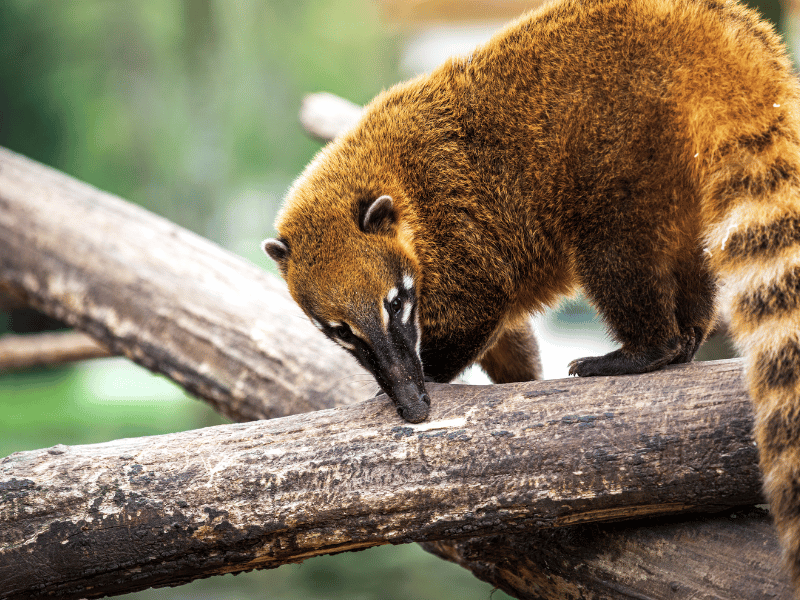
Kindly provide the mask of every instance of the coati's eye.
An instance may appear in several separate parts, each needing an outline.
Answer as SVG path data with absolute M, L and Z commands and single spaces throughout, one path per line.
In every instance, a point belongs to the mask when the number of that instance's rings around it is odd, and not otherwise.
M 401 311 L 403 307 L 403 303 L 400 299 L 396 297 L 391 301 L 390 306 L 391 311 L 396 314 L 397 313 Z
M 343 341 L 347 342 L 351 340 L 353 336 L 353 334 L 349 326 L 346 323 L 336 326 L 333 331 L 336 336 Z

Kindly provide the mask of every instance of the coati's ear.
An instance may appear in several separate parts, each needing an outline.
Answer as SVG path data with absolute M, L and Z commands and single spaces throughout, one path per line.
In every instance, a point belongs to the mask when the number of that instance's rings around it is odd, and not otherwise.
M 261 245 L 262 248 L 267 255 L 274 260 L 282 273 L 285 273 L 287 267 L 289 256 L 289 247 L 285 240 L 271 238 L 263 241 Z
M 366 233 L 389 233 L 396 220 L 396 216 L 392 198 L 387 195 L 382 195 L 368 205 L 361 218 L 360 227 Z

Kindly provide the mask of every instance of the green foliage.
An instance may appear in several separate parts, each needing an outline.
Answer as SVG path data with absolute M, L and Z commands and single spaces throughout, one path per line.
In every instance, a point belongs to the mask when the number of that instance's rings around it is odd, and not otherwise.
M 4 373 L 0 381 L 0 457 L 16 451 L 29 450 L 60 444 L 78 444 L 97 443 L 121 438 L 160 434 L 223 423 L 223 419 L 204 403 L 194 400 L 165 378 L 155 375 L 120 358 L 95 361 L 68 367 L 32 369 L 27 371 Z

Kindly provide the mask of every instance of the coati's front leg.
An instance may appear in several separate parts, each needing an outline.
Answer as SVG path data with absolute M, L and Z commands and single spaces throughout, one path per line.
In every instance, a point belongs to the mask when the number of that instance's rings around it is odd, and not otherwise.
M 503 331 L 495 343 L 479 360 L 480 365 L 494 383 L 507 383 L 540 379 L 542 370 L 538 346 L 529 321 L 526 321 L 513 328 L 509 328 Z
M 615 240 L 602 244 L 578 248 L 579 270 L 584 290 L 596 306 L 617 340 L 623 344 L 621 348 L 603 356 L 577 359 L 570 363 L 569 374 L 582 376 L 615 375 L 651 372 L 673 362 L 687 362 L 693 357 L 707 329 L 709 319 L 695 320 L 692 316 L 694 307 L 703 303 L 703 294 L 692 293 L 692 286 L 701 286 L 694 268 L 681 268 L 681 278 L 648 243 L 644 235 L 637 239 L 620 235 Z M 676 310 L 677 301 L 688 305 Z
M 711 329 L 715 318 L 715 307 L 716 285 L 707 265 L 701 248 L 697 247 L 692 258 L 688 260 L 679 260 L 675 270 L 675 278 L 678 290 L 675 301 L 675 313 L 683 341 L 683 351 L 671 363 L 690 363 Z

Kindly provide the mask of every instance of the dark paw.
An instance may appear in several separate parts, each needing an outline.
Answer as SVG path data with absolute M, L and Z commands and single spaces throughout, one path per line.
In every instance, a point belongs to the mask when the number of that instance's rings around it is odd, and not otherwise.
M 704 333 L 702 329 L 698 327 L 691 327 L 688 331 L 682 338 L 682 351 L 672 360 L 670 364 L 690 363 L 699 349 L 703 341 Z
M 632 352 L 624 349 L 620 349 L 599 357 L 587 357 L 574 360 L 569 364 L 569 374 L 582 377 L 595 376 L 606 376 L 643 373 L 656 370 L 668 364 L 677 357 L 682 350 L 676 339 L 668 350 L 662 349 L 652 349 L 640 352 Z

